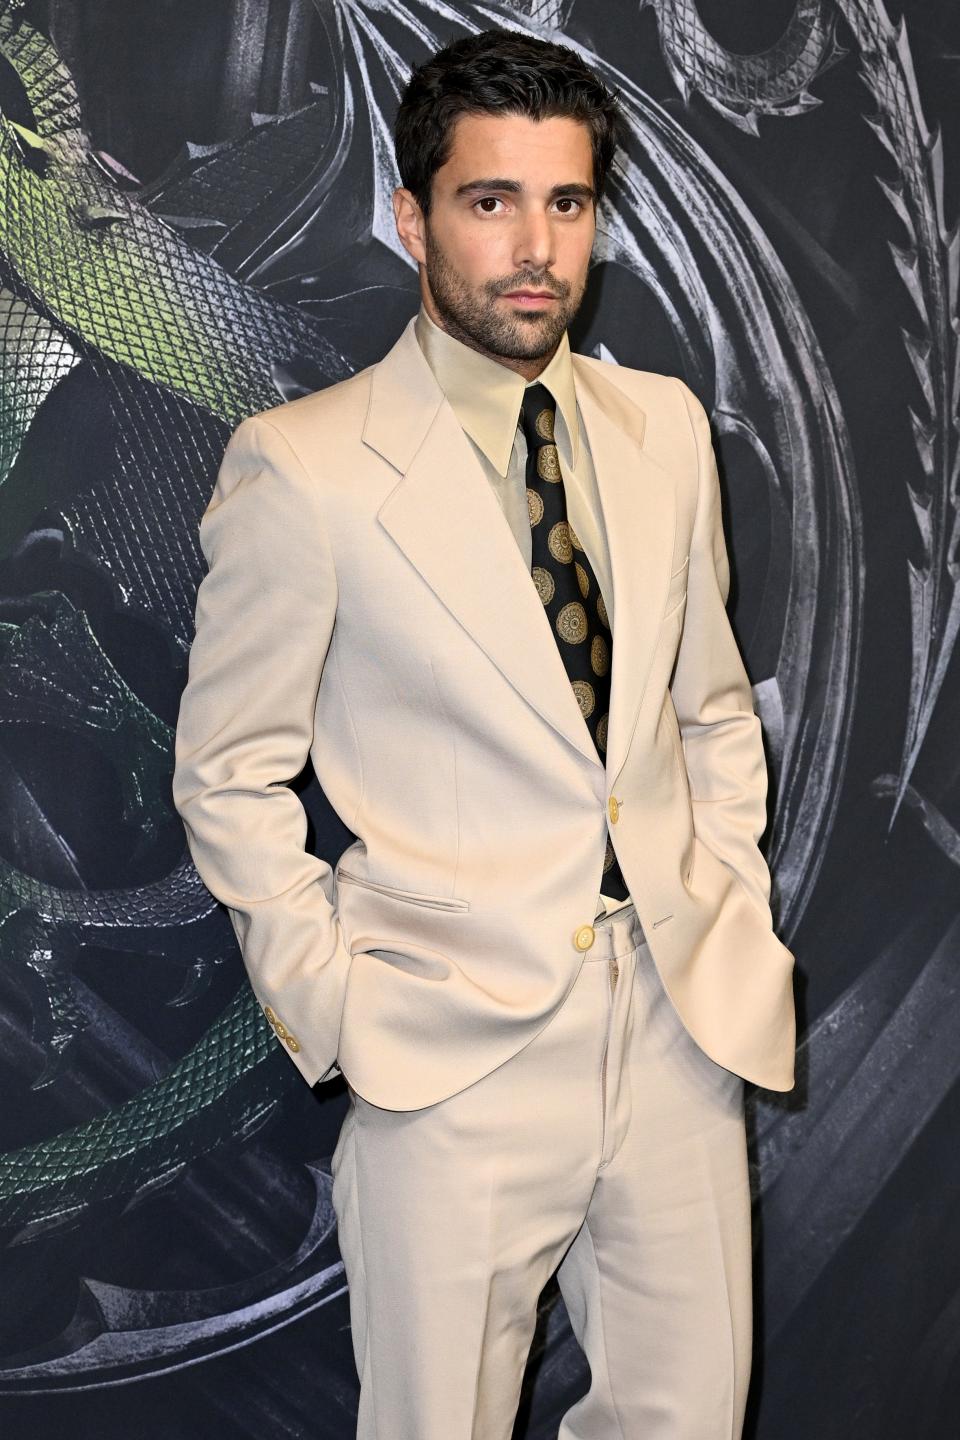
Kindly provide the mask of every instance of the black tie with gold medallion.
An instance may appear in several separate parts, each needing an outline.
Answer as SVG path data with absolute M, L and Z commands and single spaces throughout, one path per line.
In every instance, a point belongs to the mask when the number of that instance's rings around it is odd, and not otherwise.
M 539 383 L 526 387 L 520 417 L 527 444 L 526 481 L 529 519 L 532 533 L 532 578 L 549 620 L 580 709 L 601 758 L 606 754 L 613 639 L 604 600 L 589 560 L 567 516 L 566 500 L 555 439 L 555 401 L 547 388 Z M 601 886 L 602 893 L 624 901 L 630 896 L 608 835 Z

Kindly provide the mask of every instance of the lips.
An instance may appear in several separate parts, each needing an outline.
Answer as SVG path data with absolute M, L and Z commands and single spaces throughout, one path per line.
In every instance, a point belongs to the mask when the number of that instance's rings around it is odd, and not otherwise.
M 553 300 L 558 298 L 549 292 L 516 291 L 518 292 L 506 292 L 504 298 L 509 298 L 520 303 L 541 303 L 548 300 Z

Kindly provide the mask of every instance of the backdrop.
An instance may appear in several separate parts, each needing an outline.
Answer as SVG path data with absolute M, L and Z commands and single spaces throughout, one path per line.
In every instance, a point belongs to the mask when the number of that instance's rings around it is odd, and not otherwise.
M 393 233 L 391 119 L 410 66 L 456 35 L 498 24 L 564 36 L 622 93 L 632 136 L 603 207 L 588 301 L 571 338 L 574 350 L 684 377 L 712 415 L 734 576 L 730 607 L 762 719 L 771 772 L 769 856 L 778 931 L 797 956 L 798 1083 L 789 1096 L 747 1089 L 756 1246 L 756 1349 L 747 1434 L 769 1440 L 952 1440 L 960 1428 L 960 1145 L 960 884 L 958 343 L 960 11 L 938 0 L 554 0 L 498 6 L 436 0 L 64 0 L 0 3 L 0 946 L 0 1424 L 7 1437 L 351 1437 L 357 1402 L 347 1301 L 330 1200 L 329 1160 L 346 1103 L 342 1085 L 309 1090 L 274 1041 L 248 986 L 229 920 L 196 877 L 170 796 L 172 743 L 203 563 L 196 533 L 228 435 L 245 415 L 344 378 L 383 355 L 417 305 L 416 273 Z M 588 1379 L 555 1289 L 547 1287 L 517 1433 L 546 1440 Z M 295 784 L 311 818 L 310 845 L 332 862 L 350 840 L 308 771 Z

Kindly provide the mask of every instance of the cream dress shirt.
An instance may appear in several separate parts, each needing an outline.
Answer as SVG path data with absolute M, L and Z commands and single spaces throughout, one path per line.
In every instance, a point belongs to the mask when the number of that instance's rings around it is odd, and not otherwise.
M 475 451 L 519 547 L 528 571 L 532 565 L 532 541 L 526 493 L 527 443 L 519 421 L 524 388 L 539 382 L 548 388 L 557 406 L 556 439 L 569 519 L 593 567 L 615 637 L 611 570 L 593 464 L 577 401 L 568 335 L 565 330 L 550 362 L 534 381 L 528 382 L 514 370 L 478 352 L 436 326 L 421 303 L 414 327 L 420 347 Z M 627 914 L 634 903 L 599 894 L 596 919 L 615 912 Z

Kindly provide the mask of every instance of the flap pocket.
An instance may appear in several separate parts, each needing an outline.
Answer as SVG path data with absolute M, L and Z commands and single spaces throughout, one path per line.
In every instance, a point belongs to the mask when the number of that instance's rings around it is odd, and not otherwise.
M 468 901 L 459 897 L 441 896 L 399 888 L 359 876 L 340 867 L 336 872 L 337 883 L 344 881 L 410 904 L 441 910 L 454 911 L 468 911 L 470 907 Z

